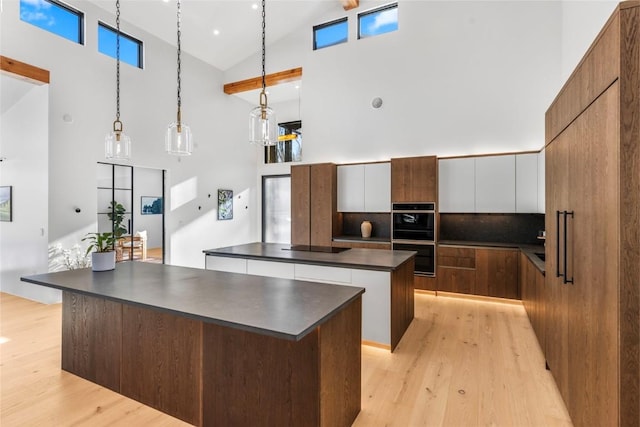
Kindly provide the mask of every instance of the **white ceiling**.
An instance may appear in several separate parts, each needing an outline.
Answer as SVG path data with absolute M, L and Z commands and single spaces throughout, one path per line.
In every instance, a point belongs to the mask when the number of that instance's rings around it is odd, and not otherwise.
M 258 55 L 261 48 L 261 2 L 254 0 L 182 0 L 182 50 L 224 71 L 253 54 Z M 317 21 L 328 11 L 333 9 L 342 10 L 339 0 L 268 0 L 266 4 L 266 29 L 267 45 L 276 41 L 301 25 L 312 25 L 322 23 Z M 176 45 L 176 2 L 172 0 L 121 0 L 121 19 L 137 26 L 171 44 Z M 94 4 L 111 13 L 115 13 L 115 0 L 90 0 Z M 214 35 L 214 30 L 220 31 L 218 35 Z M 259 55 L 255 60 L 259 65 Z

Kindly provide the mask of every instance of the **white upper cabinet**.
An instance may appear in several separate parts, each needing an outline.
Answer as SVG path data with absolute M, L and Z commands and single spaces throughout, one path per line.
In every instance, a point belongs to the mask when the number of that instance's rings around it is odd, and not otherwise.
M 340 212 L 364 212 L 364 182 L 364 165 L 358 165 L 345 165 L 337 167 L 337 210 Z
M 534 213 L 538 212 L 538 153 L 516 155 L 516 205 L 516 213 Z
M 475 184 L 476 188 L 476 212 L 483 213 L 512 213 L 516 211 L 515 155 L 505 155 L 501 156 L 476 157 L 476 180 Z
M 337 210 L 340 212 L 390 212 L 391 198 L 391 178 L 390 163 L 380 163 L 349 165 L 337 166 Z
M 391 208 L 391 166 L 389 162 L 383 163 L 364 164 L 364 202 L 365 208 L 364 212 L 390 212 Z
M 445 212 L 456 213 L 475 212 L 475 158 L 456 158 L 454 159 L 445 159 L 439 160 L 438 167 L 438 182 L 439 212 Z

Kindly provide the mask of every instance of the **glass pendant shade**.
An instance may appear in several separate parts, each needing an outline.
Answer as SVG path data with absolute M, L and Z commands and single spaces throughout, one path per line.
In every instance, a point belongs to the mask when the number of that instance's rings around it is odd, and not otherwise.
M 130 160 L 131 156 L 131 138 L 122 131 L 116 131 L 114 130 L 105 136 L 105 156 L 107 159 L 122 160 Z
M 276 145 L 278 138 L 278 127 L 275 112 L 269 107 L 264 107 L 258 106 L 250 111 L 250 142 L 256 144 L 266 146 L 271 146 Z
M 169 154 L 182 156 L 191 155 L 193 148 L 193 142 L 191 130 L 189 126 L 183 123 L 174 122 L 169 125 L 166 132 L 165 143 L 166 150 Z

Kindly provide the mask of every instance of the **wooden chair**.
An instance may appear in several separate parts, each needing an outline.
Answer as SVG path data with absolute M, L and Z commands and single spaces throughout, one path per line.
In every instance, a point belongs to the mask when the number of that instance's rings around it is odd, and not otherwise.
M 123 237 L 118 240 L 118 245 L 122 250 L 124 252 L 128 253 L 128 259 L 133 260 L 136 255 L 142 260 L 147 260 L 147 245 L 146 230 L 144 233 L 140 232 L 136 233 L 136 235 L 132 236 Z

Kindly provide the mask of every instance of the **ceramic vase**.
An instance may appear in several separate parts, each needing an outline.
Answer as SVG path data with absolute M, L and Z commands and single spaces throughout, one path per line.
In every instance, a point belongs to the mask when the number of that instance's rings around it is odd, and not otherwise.
M 361 234 L 363 238 L 367 238 L 371 237 L 372 227 L 372 225 L 370 221 L 364 220 L 361 224 Z
M 92 271 L 103 271 L 114 270 L 115 268 L 116 255 L 115 251 L 111 251 L 107 252 L 92 252 Z

